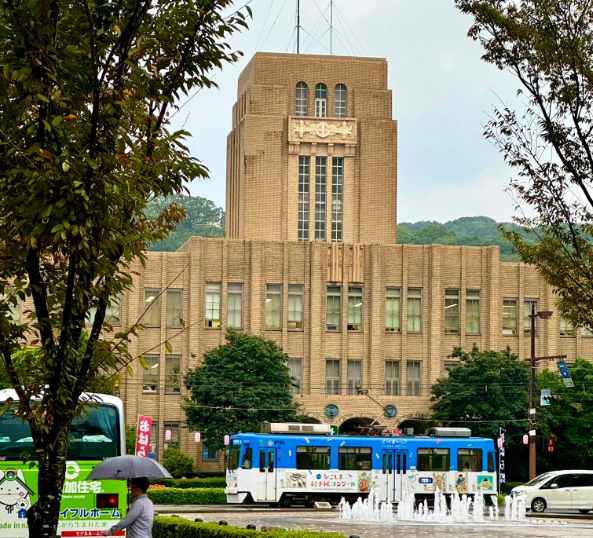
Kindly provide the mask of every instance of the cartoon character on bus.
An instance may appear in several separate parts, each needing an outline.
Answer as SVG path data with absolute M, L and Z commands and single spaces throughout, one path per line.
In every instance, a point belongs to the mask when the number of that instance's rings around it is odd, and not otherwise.
M 26 485 L 24 476 L 21 469 L 8 469 L 4 472 L 0 471 L 0 511 L 3 506 L 8 515 L 15 512 L 15 516 L 22 517 L 23 510 L 26 510 L 30 504 L 30 497 L 34 492 Z

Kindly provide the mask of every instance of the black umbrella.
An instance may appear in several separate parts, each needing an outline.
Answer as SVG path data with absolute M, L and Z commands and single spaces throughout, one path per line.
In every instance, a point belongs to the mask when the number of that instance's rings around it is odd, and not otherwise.
M 172 478 L 168 471 L 159 463 L 153 459 L 131 455 L 127 455 L 108 458 L 95 467 L 88 477 L 90 479 L 105 479 L 126 480 L 143 477 L 150 478 Z

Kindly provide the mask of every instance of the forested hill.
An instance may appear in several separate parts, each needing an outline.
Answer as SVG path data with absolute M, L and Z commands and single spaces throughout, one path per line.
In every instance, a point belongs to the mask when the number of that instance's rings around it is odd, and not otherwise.
M 422 221 L 414 223 L 402 223 L 398 225 L 398 243 L 407 244 L 431 244 L 484 246 L 499 245 L 501 250 L 501 260 L 506 261 L 519 261 L 517 255 L 513 253 L 511 245 L 501 237 L 498 227 L 499 223 L 489 217 L 463 217 L 443 224 L 433 221 Z M 163 208 L 173 202 L 178 204 L 185 208 L 187 215 L 186 220 L 178 225 L 177 230 L 169 235 L 167 239 L 151 246 L 149 250 L 162 251 L 175 251 L 193 235 L 209 237 L 224 237 L 224 209 L 216 206 L 211 200 L 196 196 L 191 197 L 176 197 L 165 201 L 159 198 L 148 205 L 147 213 L 155 218 Z M 508 227 L 518 229 L 514 224 L 506 223 Z
M 482 216 L 478 217 L 463 217 L 443 224 L 433 221 L 423 221 L 412 223 L 399 223 L 397 242 L 403 244 L 433 244 L 479 246 L 489 246 L 496 245 L 500 246 L 501 256 L 501 261 L 520 261 L 518 256 L 514 252 L 511 244 L 502 237 L 498 229 L 499 223 L 488 217 Z M 519 227 L 511 223 L 504 223 L 505 228 L 520 231 Z

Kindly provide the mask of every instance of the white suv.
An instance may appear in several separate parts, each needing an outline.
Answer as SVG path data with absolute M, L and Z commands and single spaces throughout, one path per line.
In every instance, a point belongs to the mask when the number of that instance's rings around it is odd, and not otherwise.
M 554 510 L 577 510 L 582 513 L 587 513 L 593 509 L 593 471 L 587 470 L 564 470 L 545 473 L 540 475 L 524 485 L 513 488 L 511 492 L 512 497 L 518 496 L 524 500 L 527 508 L 539 513 L 543 512 L 547 509 Z

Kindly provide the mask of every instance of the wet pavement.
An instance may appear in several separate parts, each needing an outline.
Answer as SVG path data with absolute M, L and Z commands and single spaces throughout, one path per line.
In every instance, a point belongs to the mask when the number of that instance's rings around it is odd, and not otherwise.
M 244 527 L 249 524 L 253 524 L 259 529 L 264 526 L 321 531 L 337 532 L 346 536 L 357 535 L 361 538 L 388 538 L 395 537 L 418 538 L 428 536 L 438 538 L 470 537 L 521 538 L 568 538 L 593 537 L 593 519 L 566 519 L 530 518 L 525 522 L 504 522 L 476 524 L 452 524 L 446 525 L 399 522 L 391 524 L 377 523 L 360 523 L 340 520 L 338 511 L 319 511 L 296 509 L 255 509 L 227 507 L 217 510 L 214 506 L 204 510 L 200 508 L 193 512 L 185 512 L 179 507 L 178 516 L 192 520 L 198 517 L 209 523 L 217 523 L 221 520 L 227 521 L 229 525 Z M 156 506 L 156 510 L 163 515 L 175 513 L 173 507 L 165 508 Z

